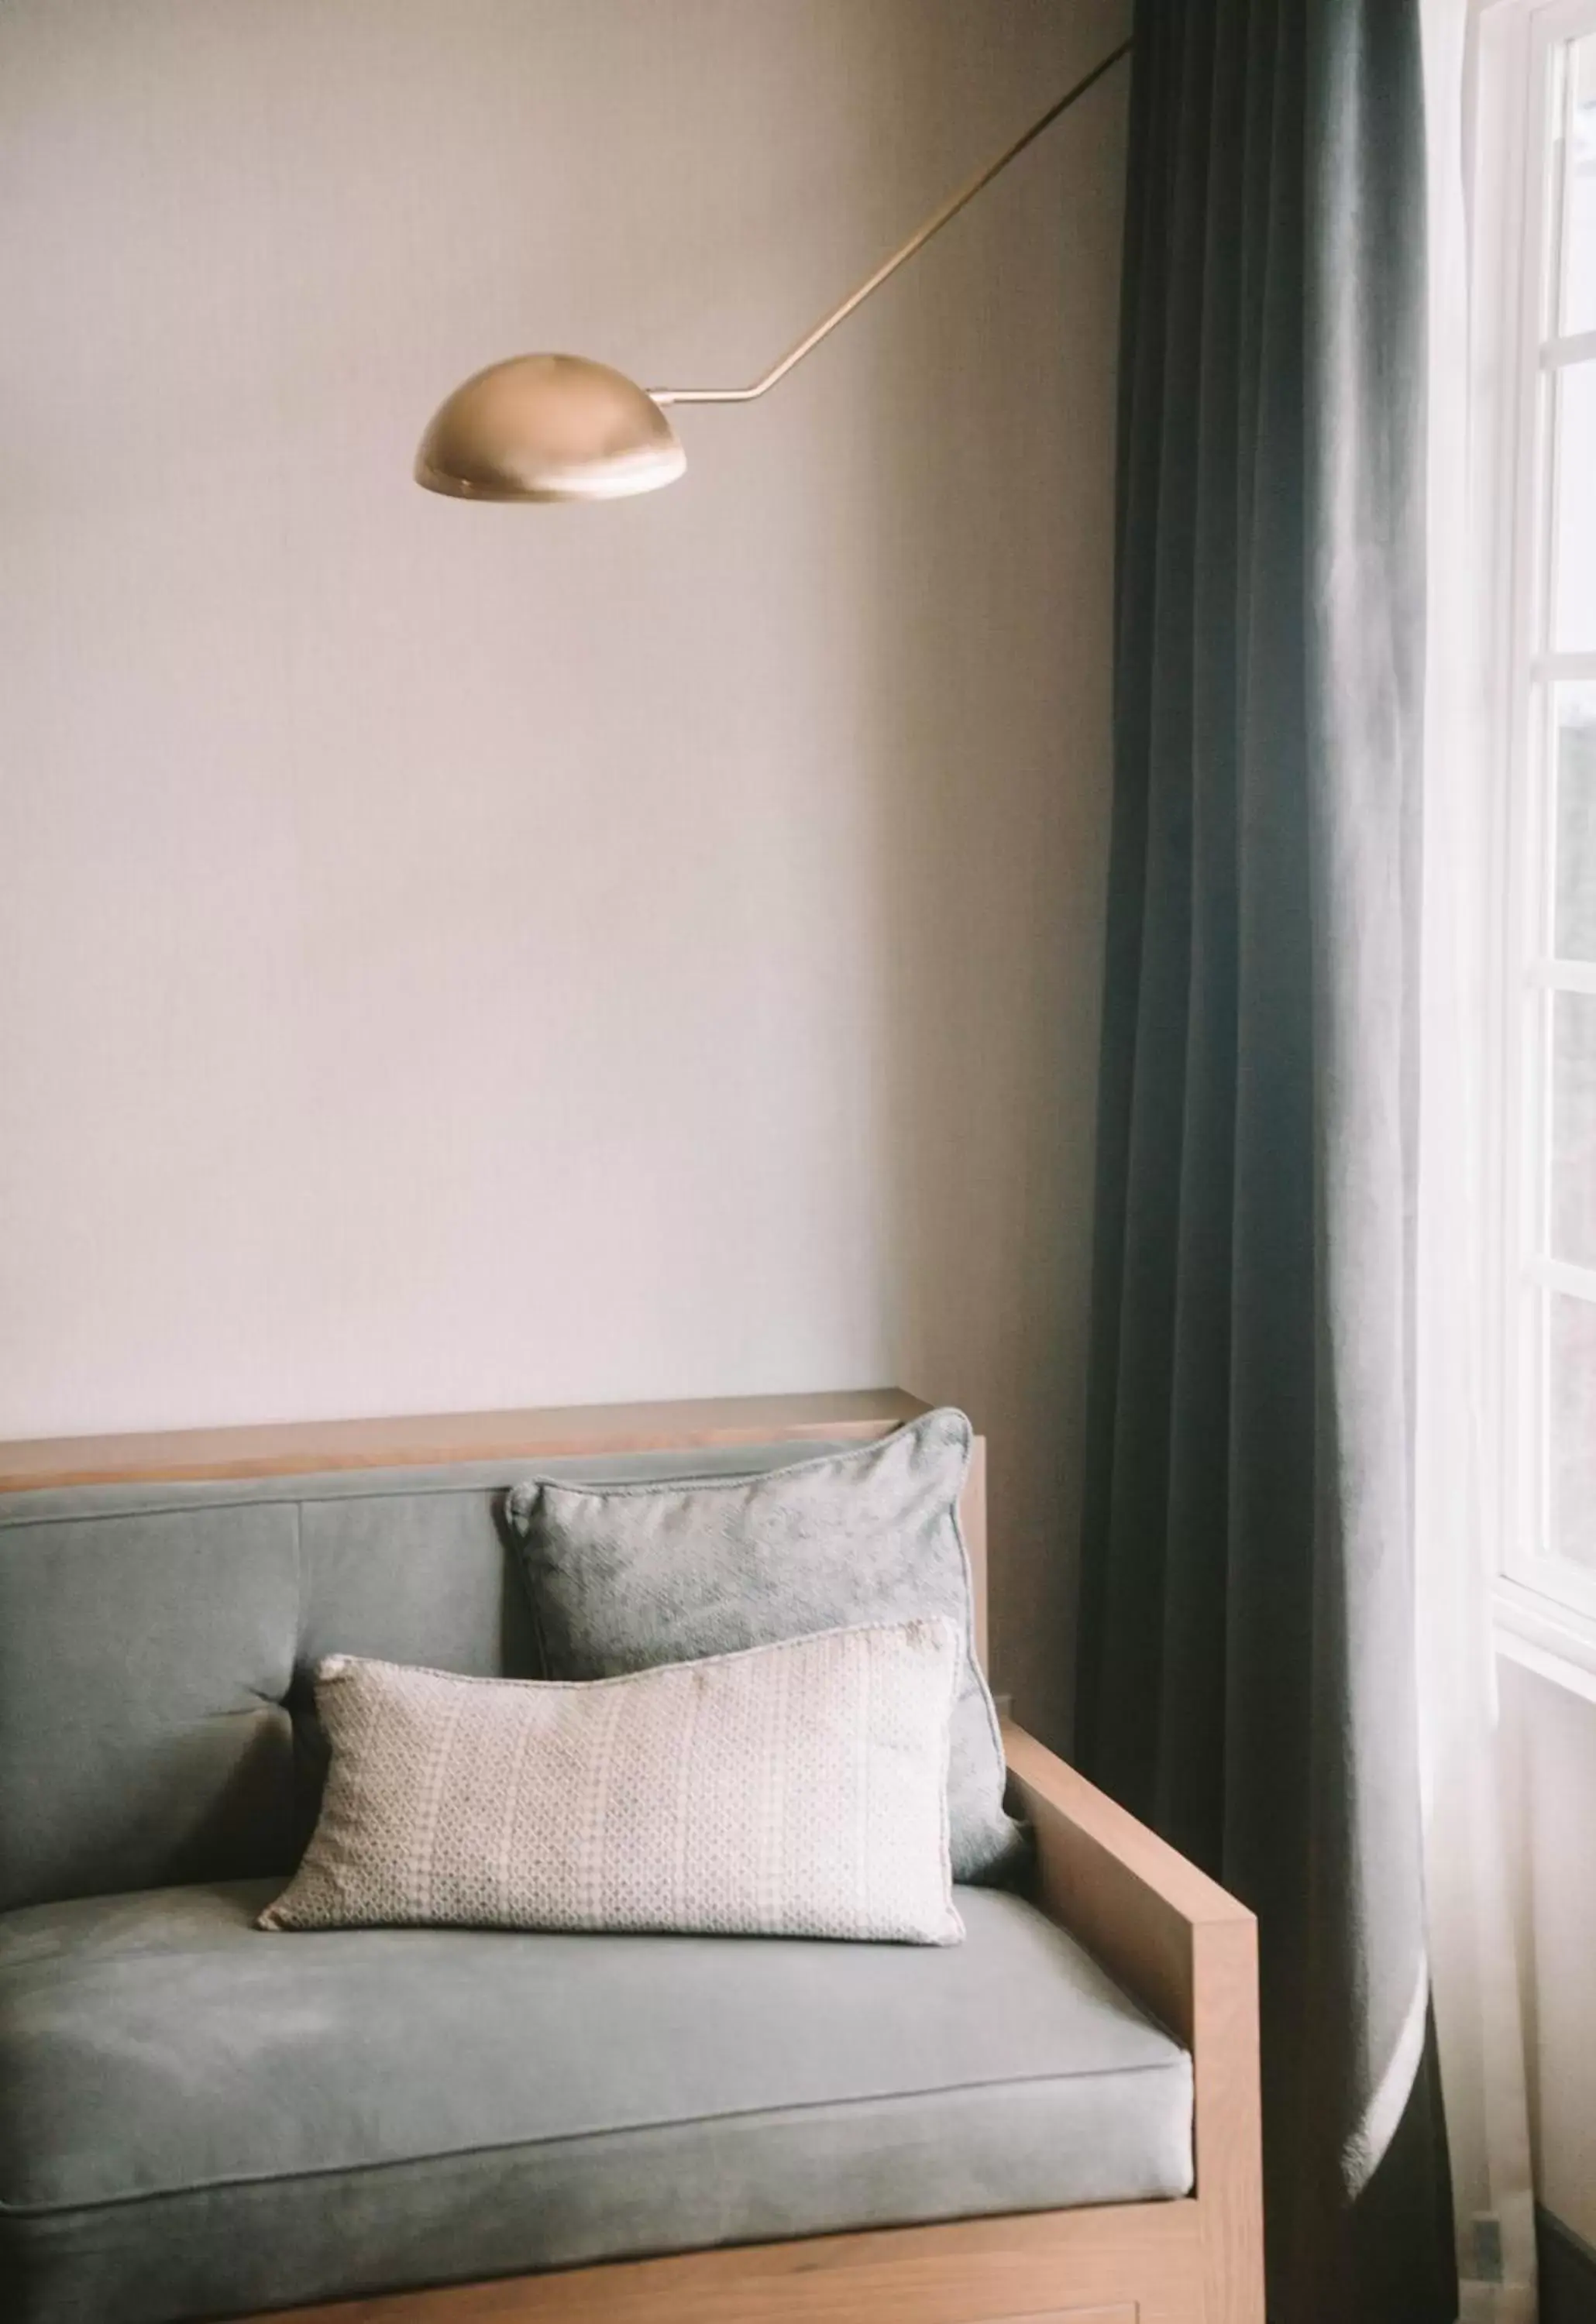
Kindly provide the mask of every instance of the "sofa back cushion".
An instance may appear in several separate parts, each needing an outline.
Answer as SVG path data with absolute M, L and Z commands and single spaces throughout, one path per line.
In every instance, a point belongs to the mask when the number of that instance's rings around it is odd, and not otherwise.
M 314 1821 L 323 1766 L 309 1674 L 320 1656 L 339 1652 L 483 1675 L 535 1676 L 536 1653 L 528 1608 L 500 1524 L 505 1489 L 526 1472 L 524 1460 L 378 1471 L 342 1471 L 255 1480 L 75 1487 L 0 1495 L 0 1908 L 194 1881 L 287 1875 Z M 815 1455 L 813 1442 L 545 1462 L 544 1473 L 585 1482 L 758 1472 Z

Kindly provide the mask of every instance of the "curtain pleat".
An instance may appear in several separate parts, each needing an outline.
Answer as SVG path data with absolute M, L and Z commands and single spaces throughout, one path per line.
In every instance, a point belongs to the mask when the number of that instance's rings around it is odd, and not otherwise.
M 1090 1773 L 1259 1912 L 1270 2314 L 1280 2324 L 1425 2324 L 1456 2314 L 1429 2044 L 1414 1712 L 1410 1443 L 1417 810 L 1422 743 L 1424 149 L 1416 7 L 1411 0 L 1141 0 L 1137 12 L 1122 332 L 1114 805 L 1101 1093 L 1093 1357 L 1078 1680 L 1078 1756 Z

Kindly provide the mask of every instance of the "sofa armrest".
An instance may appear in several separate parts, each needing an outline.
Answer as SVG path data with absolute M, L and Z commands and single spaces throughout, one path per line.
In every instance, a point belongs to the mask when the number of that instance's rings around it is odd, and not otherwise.
M 1035 1829 L 1039 1903 L 1125 1989 L 1190 2048 L 1194 2062 L 1195 2175 L 1211 2314 L 1247 2324 L 1262 2319 L 1262 2243 L 1256 1921 L 1245 1906 L 1023 1729 L 1006 1720 L 1002 1734 L 1014 1802 Z
M 1002 1729 L 1012 1798 L 1035 1831 L 1041 1906 L 1189 2048 L 1195 2041 L 1198 1964 L 1217 1954 L 1250 1965 L 1255 1950 L 1255 1921 L 1248 1909 L 1072 1767 L 1010 1720 Z M 1213 1932 L 1224 1932 L 1216 1948 L 1204 1941 Z

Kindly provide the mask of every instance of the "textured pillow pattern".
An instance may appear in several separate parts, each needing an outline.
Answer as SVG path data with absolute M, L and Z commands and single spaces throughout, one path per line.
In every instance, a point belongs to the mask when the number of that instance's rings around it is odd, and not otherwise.
M 798 1637 L 843 1625 L 942 1615 L 956 1624 L 962 1646 L 948 1775 L 954 1877 L 976 1883 L 1010 1877 L 1023 1858 L 1021 1832 L 1003 1812 L 1004 1766 L 994 1708 L 974 1656 L 970 1572 L 956 1511 L 970 1458 L 971 1425 L 962 1412 L 934 1410 L 879 1442 L 750 1477 L 585 1487 L 533 1479 L 513 1488 L 505 1503 L 508 1524 L 518 1537 L 549 1677 L 586 1680 Z
M 337 1655 L 318 1665 L 316 1701 L 333 1753 L 321 1816 L 299 1872 L 259 1923 L 275 1931 L 417 1923 L 554 1930 L 663 1931 L 957 1942 L 964 1930 L 952 1903 L 945 1784 L 960 1641 L 951 1623 L 936 1619 L 848 1629 L 594 1683 L 488 1681 Z

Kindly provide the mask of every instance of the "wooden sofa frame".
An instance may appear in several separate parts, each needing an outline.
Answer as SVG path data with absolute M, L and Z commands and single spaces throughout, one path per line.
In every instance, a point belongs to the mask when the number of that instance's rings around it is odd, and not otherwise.
M 1012 1799 L 1037 1831 L 1042 1906 L 1192 2051 L 1195 2069 L 1195 2188 L 1185 2200 L 996 2217 L 732 2247 L 348 2300 L 244 2320 L 244 2324 L 1264 2324 L 1255 1923 L 1248 1910 L 1016 1725 L 1004 1724 Z M 0 1489 L 97 1481 L 216 1477 L 712 1446 L 785 1440 L 879 1437 L 927 1407 L 900 1391 L 439 1416 L 22 1443 L 0 1447 Z M 984 1448 L 978 1443 L 962 1511 L 975 1579 L 978 1642 L 985 1654 Z

